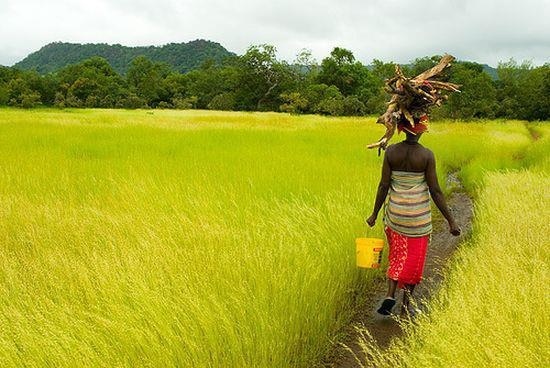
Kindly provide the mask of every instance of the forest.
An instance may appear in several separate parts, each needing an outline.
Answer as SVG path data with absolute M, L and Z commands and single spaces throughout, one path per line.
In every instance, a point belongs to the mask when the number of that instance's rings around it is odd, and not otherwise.
M 319 64 L 307 49 L 302 50 L 293 62 L 277 59 L 277 49 L 271 45 L 251 45 L 243 55 L 230 55 L 221 61 L 206 58 L 198 68 L 183 73 L 164 62 L 155 61 L 143 55 L 132 58 L 125 73 L 120 73 L 104 58 L 95 56 L 43 75 L 35 70 L 22 70 L 16 67 L 0 67 L 0 105 L 27 108 L 50 106 L 62 108 L 106 108 L 199 109 L 249 111 L 278 111 L 296 114 L 314 114 L 338 116 L 358 116 L 378 114 L 384 110 L 388 95 L 383 90 L 385 80 L 394 75 L 395 63 L 375 60 L 368 66 L 357 60 L 352 51 L 337 46 Z M 462 92 L 452 94 L 443 106 L 434 110 L 432 117 L 458 119 L 497 118 L 529 120 L 548 120 L 550 116 L 550 62 L 537 67 L 528 62 L 519 63 L 513 59 L 498 64 L 496 76 L 488 74 L 481 63 L 456 61 L 445 77 L 447 81 L 460 84 Z M 405 75 L 412 77 L 437 63 L 441 55 L 419 57 L 402 67 Z

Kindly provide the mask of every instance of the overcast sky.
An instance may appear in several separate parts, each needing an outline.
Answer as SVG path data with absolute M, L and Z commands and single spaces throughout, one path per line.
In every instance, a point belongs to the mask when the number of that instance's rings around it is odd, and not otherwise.
M 0 0 L 0 65 L 11 65 L 48 43 L 56 41 L 87 43 L 118 43 L 129 46 L 160 45 L 172 42 L 186 42 L 200 38 L 218 42 L 231 51 L 241 54 L 252 44 L 268 43 L 276 46 L 279 58 L 292 61 L 302 47 L 310 50 L 319 62 L 336 46 L 349 48 L 362 63 L 369 63 L 375 58 L 386 61 L 407 62 L 417 57 L 448 52 L 462 60 L 471 60 L 496 66 L 498 62 L 513 58 L 518 61 L 529 60 L 538 65 L 550 61 L 550 0 L 278 0 L 58 0 Z

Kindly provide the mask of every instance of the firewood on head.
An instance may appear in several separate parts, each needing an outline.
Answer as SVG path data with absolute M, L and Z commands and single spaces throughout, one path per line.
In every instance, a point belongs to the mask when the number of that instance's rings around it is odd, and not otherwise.
M 413 129 L 418 122 L 422 124 L 426 124 L 429 111 L 432 106 L 439 106 L 449 97 L 441 91 L 460 92 L 459 85 L 452 83 L 436 80 L 446 68 L 448 68 L 455 59 L 453 56 L 446 54 L 441 59 L 437 65 L 427 70 L 413 78 L 406 78 L 399 65 L 395 65 L 395 76 L 385 81 L 384 90 L 391 95 L 386 111 L 377 119 L 377 123 L 382 124 L 386 127 L 386 131 L 383 137 L 376 142 L 367 146 L 367 148 L 379 148 L 379 154 L 381 149 L 385 149 L 389 141 L 394 134 L 398 124 L 408 125 Z M 411 132 L 412 129 L 405 129 Z

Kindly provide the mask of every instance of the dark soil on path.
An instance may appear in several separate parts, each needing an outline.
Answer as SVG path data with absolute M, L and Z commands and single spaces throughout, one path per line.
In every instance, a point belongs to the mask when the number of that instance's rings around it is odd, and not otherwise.
M 447 202 L 456 220 L 462 229 L 462 235 L 458 237 L 452 236 L 449 232 L 447 223 L 440 215 L 434 216 L 433 224 L 434 228 L 428 250 L 422 282 L 416 288 L 414 294 L 420 309 L 424 311 L 424 306 L 431 296 L 436 294 L 442 281 L 447 263 L 461 241 L 471 233 L 473 212 L 472 200 L 465 192 L 456 175 L 450 174 L 447 179 L 447 187 L 452 189 L 452 194 L 447 198 Z M 392 339 L 400 336 L 402 332 L 400 325 L 394 318 L 379 315 L 376 311 L 386 292 L 386 280 L 382 278 L 375 281 L 370 289 L 360 298 L 365 302 L 359 309 L 353 321 L 346 329 L 343 340 L 334 344 L 334 349 L 326 358 L 323 366 L 327 368 L 349 368 L 362 367 L 357 361 L 365 362 L 365 357 L 358 343 L 358 337 L 357 327 L 366 328 L 372 336 L 380 348 L 384 349 L 388 347 Z M 398 293 L 398 304 L 393 309 L 394 313 L 400 310 L 401 293 Z

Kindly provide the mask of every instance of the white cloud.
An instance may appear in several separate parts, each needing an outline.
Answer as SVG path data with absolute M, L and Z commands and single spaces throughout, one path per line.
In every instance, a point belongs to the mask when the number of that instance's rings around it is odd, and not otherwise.
M 369 63 L 373 58 L 406 62 L 416 57 L 449 52 L 461 59 L 473 60 L 494 65 L 500 60 L 507 60 L 512 57 L 518 60 L 528 59 L 538 64 L 550 61 L 550 24 L 543 15 L 550 14 L 550 0 L 487 0 L 483 1 L 465 0 L 338 0 L 267 1 L 239 0 L 232 1 L 210 0 L 97 0 L 93 2 L 80 0 L 0 0 L 0 64 L 10 65 L 46 44 L 53 41 L 118 43 L 126 45 L 159 45 L 171 42 L 186 42 L 200 37 L 219 42 L 231 51 L 242 53 L 252 44 L 269 43 L 277 47 L 280 57 L 291 61 L 301 48 L 309 48 L 318 60 L 324 58 L 335 45 L 351 49 L 359 60 Z

